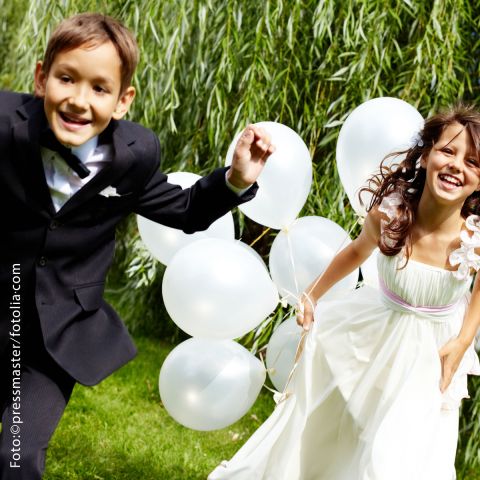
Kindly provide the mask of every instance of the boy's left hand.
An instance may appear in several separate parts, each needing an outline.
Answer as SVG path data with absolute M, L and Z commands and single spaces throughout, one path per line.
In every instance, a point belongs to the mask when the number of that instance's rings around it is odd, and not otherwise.
M 251 124 L 243 131 L 236 145 L 234 152 L 231 166 L 227 173 L 227 180 L 234 186 L 240 189 L 247 188 L 255 182 L 260 174 L 269 156 L 275 151 L 275 147 L 271 143 L 270 137 L 263 128 Z
M 440 389 L 442 393 L 447 389 L 468 347 L 465 343 L 458 338 L 453 338 L 442 347 L 439 352 L 442 368 L 442 376 L 440 384 Z

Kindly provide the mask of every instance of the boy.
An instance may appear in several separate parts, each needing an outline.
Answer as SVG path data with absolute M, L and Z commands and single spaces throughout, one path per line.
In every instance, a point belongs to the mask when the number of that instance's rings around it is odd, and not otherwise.
M 0 197 L 4 230 L 0 238 L 0 397 L 2 429 L 0 437 L 0 479 L 40 479 L 44 468 L 46 448 L 69 399 L 74 384 L 94 385 L 134 357 L 136 350 L 122 322 L 111 307 L 102 298 L 106 273 L 112 261 L 115 239 L 115 225 L 131 211 L 156 221 L 189 232 L 203 229 L 234 206 L 253 198 L 257 187 L 252 186 L 273 150 L 266 133 L 254 126 L 247 127 L 237 145 L 231 169 L 218 169 L 187 190 L 167 183 L 166 176 L 159 171 L 159 143 L 153 132 L 135 124 L 121 120 L 131 105 L 136 92 L 130 83 L 138 58 L 137 46 L 131 33 L 114 19 L 97 14 L 80 14 L 62 22 L 51 36 L 43 61 L 37 64 L 35 72 L 35 96 L 0 91 Z

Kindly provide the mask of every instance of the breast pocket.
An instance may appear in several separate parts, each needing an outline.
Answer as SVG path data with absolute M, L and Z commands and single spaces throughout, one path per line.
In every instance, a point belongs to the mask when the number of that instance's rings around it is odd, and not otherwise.
M 101 195 L 97 195 L 94 200 L 93 208 L 90 209 L 90 214 L 94 220 L 103 220 L 108 217 L 120 216 L 124 216 L 132 211 L 132 206 L 135 200 L 135 198 L 133 194 L 128 193 L 120 196 L 116 196 L 106 197 Z
M 94 311 L 100 308 L 103 302 L 104 283 L 103 282 L 97 283 L 74 288 L 74 295 L 76 300 L 80 305 L 84 311 L 89 312 Z

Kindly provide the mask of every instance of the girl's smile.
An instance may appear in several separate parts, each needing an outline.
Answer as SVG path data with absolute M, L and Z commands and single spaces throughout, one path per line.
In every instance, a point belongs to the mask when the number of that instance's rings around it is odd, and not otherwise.
M 463 183 L 456 177 L 452 175 L 448 174 L 439 174 L 438 178 L 443 188 L 447 190 L 451 190 L 455 188 L 463 186 Z

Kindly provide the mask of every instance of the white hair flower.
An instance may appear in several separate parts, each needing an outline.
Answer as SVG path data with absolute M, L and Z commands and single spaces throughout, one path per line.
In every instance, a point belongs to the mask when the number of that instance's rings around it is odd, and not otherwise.
M 423 147 L 424 145 L 424 143 L 422 138 L 420 134 L 420 132 L 416 132 L 411 138 L 409 144 L 410 148 L 419 147 Z

